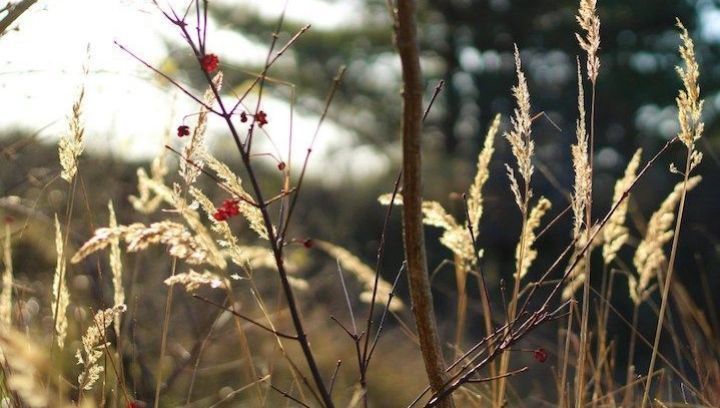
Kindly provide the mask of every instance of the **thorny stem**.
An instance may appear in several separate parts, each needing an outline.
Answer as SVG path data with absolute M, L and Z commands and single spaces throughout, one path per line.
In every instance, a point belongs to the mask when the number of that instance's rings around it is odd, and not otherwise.
M 692 149 L 688 147 L 687 152 L 686 163 L 684 175 L 683 188 L 676 221 L 670 258 L 668 262 L 668 270 L 665 279 L 661 303 L 650 364 L 648 370 L 648 375 L 645 386 L 641 407 L 643 408 L 647 405 L 650 389 L 652 382 L 652 375 L 658 353 L 659 344 L 670 291 L 670 287 L 674 270 L 674 266 L 684 210 L 687 192 L 687 187 L 689 176 L 691 169 L 691 161 Z

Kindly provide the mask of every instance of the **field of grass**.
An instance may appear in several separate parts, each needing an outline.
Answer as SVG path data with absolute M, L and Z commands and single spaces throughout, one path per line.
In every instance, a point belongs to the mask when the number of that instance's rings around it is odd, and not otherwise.
M 677 86 L 678 134 L 655 151 L 637 150 L 612 188 L 612 200 L 597 200 L 595 125 L 597 83 L 603 80 L 601 24 L 595 0 L 579 0 L 577 36 L 577 109 L 573 145 L 557 145 L 572 157 L 573 182 L 563 203 L 536 194 L 536 126 L 553 121 L 534 103 L 521 44 L 514 46 L 516 83 L 508 92 L 514 103 L 510 117 L 497 114 L 488 129 L 470 178 L 450 183 L 463 185 L 461 192 L 444 191 L 450 202 L 430 201 L 423 180 L 423 123 L 444 86 L 423 84 L 414 0 L 389 2 L 389 20 L 402 70 L 401 165 L 375 186 L 344 186 L 338 198 L 305 178 L 313 157 L 312 143 L 301 158 L 266 148 L 264 141 L 293 135 L 270 135 L 266 127 L 281 115 L 267 109 L 262 96 L 286 84 L 271 75 L 273 66 L 312 28 L 304 27 L 281 42 L 282 18 L 273 34 L 263 70 L 243 84 L 245 92 L 223 81 L 223 51 L 205 47 L 214 32 L 207 25 L 207 1 L 192 0 L 184 7 L 157 4 L 154 9 L 184 40 L 205 88 L 198 93 L 118 42 L 124 55 L 174 87 L 198 106 L 167 131 L 165 149 L 151 162 L 121 162 L 85 153 L 85 87 L 81 87 L 68 111 L 66 131 L 52 147 L 22 133 L 0 139 L 1 288 L 0 293 L 0 404 L 4 407 L 229 407 L 233 406 L 376 407 L 541 407 L 720 406 L 720 328 L 711 285 L 688 291 L 677 274 L 694 274 L 703 282 L 713 281 L 714 270 L 691 270 L 683 240 L 697 231 L 684 228 L 696 191 L 703 189 L 703 101 L 693 39 L 678 19 L 679 60 Z M 494 254 L 483 250 L 488 222 L 513 225 L 514 251 Z M 325 103 L 318 115 L 320 129 L 347 74 L 343 67 L 328 81 Z M 34 1 L 21 1 L 3 10 L 0 34 L 17 21 Z M 206 133 L 210 122 L 222 124 L 229 149 L 210 150 Z M 490 180 L 507 190 L 500 214 L 488 205 Z M 351 202 L 359 190 L 373 195 L 373 214 L 361 213 Z M 677 179 L 673 185 L 647 185 L 647 172 L 668 171 Z M 370 247 L 346 233 L 364 228 L 378 231 Z M 633 200 L 639 189 L 663 191 L 663 201 Z M 502 258 L 513 270 L 504 278 L 492 267 Z M 498 164 L 496 150 L 510 151 L 511 161 Z M 657 168 L 665 156 L 676 158 L 670 169 Z M 547 235 L 566 237 L 562 242 L 547 243 Z

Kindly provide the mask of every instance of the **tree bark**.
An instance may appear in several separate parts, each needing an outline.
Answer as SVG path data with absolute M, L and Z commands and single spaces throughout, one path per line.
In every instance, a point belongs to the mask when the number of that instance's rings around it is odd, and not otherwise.
M 395 21 L 396 44 L 402 64 L 403 92 L 402 142 L 403 146 L 403 230 L 410 294 L 422 354 L 432 393 L 438 393 L 446 383 L 445 364 L 435 319 L 432 295 L 427 266 L 422 219 L 422 204 L 421 143 L 423 110 L 422 101 L 423 90 L 415 16 L 416 12 L 416 4 L 414 0 L 398 0 Z M 452 399 L 448 397 L 439 406 L 443 407 L 454 407 Z

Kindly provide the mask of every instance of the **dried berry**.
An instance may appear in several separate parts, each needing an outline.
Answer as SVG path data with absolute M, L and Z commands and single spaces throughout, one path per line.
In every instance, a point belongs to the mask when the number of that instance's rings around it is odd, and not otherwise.
M 548 354 L 544 348 L 538 348 L 534 350 L 533 351 L 533 357 L 536 361 L 540 363 L 544 363 L 547 359 L 548 358 Z
M 190 134 L 189 127 L 185 125 L 182 125 L 177 128 L 177 136 L 180 137 L 187 136 Z
M 261 110 L 260 112 L 259 110 L 255 116 L 255 120 L 258 124 L 258 125 L 261 129 L 264 125 L 268 123 L 267 116 L 265 112 Z

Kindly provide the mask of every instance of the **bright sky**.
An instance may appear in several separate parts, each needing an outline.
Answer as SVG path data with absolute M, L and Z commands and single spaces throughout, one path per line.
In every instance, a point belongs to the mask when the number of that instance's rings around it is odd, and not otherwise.
M 0 39 L 0 132 L 17 127 L 32 132 L 42 129 L 40 135 L 44 140 L 53 141 L 65 131 L 67 116 L 81 84 L 86 88 L 84 111 L 88 149 L 106 151 L 119 157 L 150 159 L 161 149 L 167 129 L 176 127 L 184 116 L 197 111 L 197 106 L 185 96 L 173 90 L 148 70 L 112 44 L 115 39 L 157 67 L 168 57 L 167 42 L 174 52 L 185 52 L 175 28 L 167 22 L 149 0 L 39 0 L 19 21 L 20 30 L 11 32 Z M 341 182 L 344 175 L 382 172 L 389 166 L 388 159 L 367 149 L 355 150 L 353 134 L 336 124 L 326 121 L 319 135 L 310 171 L 332 182 Z M 342 25 L 363 23 L 356 15 L 362 0 L 214 0 L 237 7 L 257 10 L 266 18 L 278 17 L 287 3 L 287 18 L 312 25 L 314 29 L 330 29 Z M 267 44 L 256 44 L 237 33 L 218 27 L 211 20 L 208 40 L 227 66 L 265 60 Z M 278 151 L 287 156 L 289 129 L 289 105 L 284 101 L 267 97 L 262 108 L 269 113 L 270 123 L 266 129 Z M 303 156 L 317 123 L 317 116 L 295 115 L 293 129 L 293 155 L 296 162 Z M 708 39 L 720 40 L 720 11 L 708 1 L 700 9 L 700 33 Z M 227 136 L 220 120 L 210 121 L 211 143 Z M 88 45 L 90 49 L 90 74 L 86 79 L 81 73 Z M 243 50 L 225 54 L 222 50 Z M 334 172 L 325 171 L 331 165 Z M 173 0 L 174 5 L 185 3 Z
M 184 116 L 197 111 L 197 106 L 186 96 L 176 91 L 112 43 L 116 40 L 155 66 L 160 66 L 167 57 L 166 42 L 175 53 L 185 50 L 175 29 L 149 1 L 125 0 L 41 0 L 19 19 L 20 31 L 9 33 L 0 39 L 0 130 L 18 128 L 33 132 L 42 129 L 41 138 L 52 142 L 65 131 L 67 117 L 81 85 L 85 86 L 84 116 L 88 149 L 106 151 L 119 157 L 148 159 L 154 156 L 162 146 L 167 129 L 176 127 Z M 388 163 L 376 155 L 351 155 L 353 135 L 336 124 L 327 121 L 322 128 L 313 152 L 313 161 L 336 162 L 337 183 L 344 172 L 357 173 L 361 170 L 383 171 Z M 357 1 L 345 1 L 328 4 L 319 0 L 288 1 L 287 18 L 312 25 L 317 29 L 330 29 L 351 20 Z M 210 20 L 209 41 L 227 65 L 265 61 L 267 44 L 254 44 L 239 34 L 219 28 Z M 258 148 L 282 152 L 282 160 L 287 160 L 290 106 L 284 101 L 264 96 L 262 109 L 267 112 L 271 123 L 264 128 L 277 149 L 267 145 Z M 317 116 L 296 115 L 293 122 L 293 161 L 303 158 L 317 123 Z M 257 0 L 251 1 L 217 0 L 259 10 L 264 17 L 278 17 L 285 4 L 285 0 Z M 227 135 L 219 119 L 209 123 L 210 144 Z M 90 75 L 86 78 L 82 75 L 83 63 L 89 61 Z M 322 175 L 325 165 L 311 165 L 310 170 Z M 235 49 L 244 52 L 227 55 L 221 51 Z M 354 162 L 347 157 L 358 157 Z M 86 50 L 90 46 L 89 60 Z

